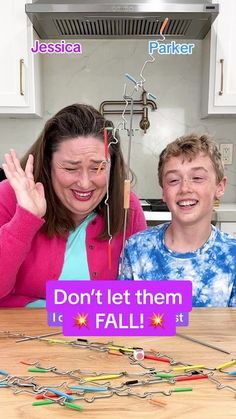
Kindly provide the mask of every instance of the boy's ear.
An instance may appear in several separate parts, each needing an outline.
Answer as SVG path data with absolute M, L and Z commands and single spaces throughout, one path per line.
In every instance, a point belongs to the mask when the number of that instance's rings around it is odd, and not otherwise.
M 220 199 L 224 194 L 225 188 L 227 183 L 227 179 L 225 176 L 219 183 L 217 186 L 215 196 L 216 199 Z

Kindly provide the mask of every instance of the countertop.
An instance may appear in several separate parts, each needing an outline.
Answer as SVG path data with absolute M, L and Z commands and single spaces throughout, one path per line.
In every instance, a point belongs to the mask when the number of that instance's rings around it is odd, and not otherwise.
M 144 214 L 146 221 L 154 221 L 163 222 L 170 221 L 171 219 L 171 213 L 167 211 L 166 212 L 152 211 L 144 211 Z
M 236 204 L 234 203 L 223 203 L 218 206 L 220 207 L 215 207 L 213 211 L 212 221 L 219 222 L 236 222 Z M 170 221 L 171 219 L 171 214 L 170 212 L 154 211 L 144 211 L 144 216 L 145 214 L 146 221 L 152 221 L 163 222 Z

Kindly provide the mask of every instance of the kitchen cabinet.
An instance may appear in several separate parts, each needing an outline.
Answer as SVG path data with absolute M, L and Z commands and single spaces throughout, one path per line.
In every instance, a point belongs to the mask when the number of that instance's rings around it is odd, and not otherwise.
M 219 226 L 220 230 L 231 235 L 236 238 L 236 222 L 222 222 L 218 224 L 220 225 Z
M 233 236 L 236 237 L 236 204 L 230 203 L 227 204 L 221 203 L 218 208 L 217 206 L 214 210 L 216 225 L 220 230 Z
M 236 0 L 215 0 L 214 3 L 219 3 L 220 7 L 220 12 L 211 29 L 207 36 L 203 42 L 203 81 L 202 104 L 201 109 L 203 118 L 210 115 L 229 115 L 236 114 L 236 54 L 235 50 L 236 32 L 235 18 L 236 14 Z
M 39 54 L 32 54 L 31 49 L 34 43 L 34 33 L 32 25 L 25 12 L 25 0 L 9 0 L 6 2 L 2 2 L 1 6 L 0 23 L 0 33 L 1 37 L 0 50 L 1 65 L 0 68 L 0 116 L 41 116 L 41 82 L 40 59 Z

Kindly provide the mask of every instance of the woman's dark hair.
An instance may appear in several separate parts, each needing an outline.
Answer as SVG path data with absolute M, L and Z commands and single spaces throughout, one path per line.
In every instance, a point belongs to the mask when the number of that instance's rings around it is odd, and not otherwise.
M 104 142 L 104 127 L 113 126 L 111 122 L 106 120 L 96 109 L 91 106 L 82 104 L 74 104 L 60 110 L 57 114 L 47 121 L 43 130 L 36 142 L 31 147 L 21 161 L 24 169 L 29 154 L 34 155 L 34 176 L 35 182 L 41 182 L 44 186 L 47 205 L 47 210 L 44 218 L 45 223 L 41 230 L 50 237 L 54 235 L 64 236 L 66 232 L 75 228 L 76 226 L 71 213 L 58 198 L 53 189 L 51 177 L 51 166 L 52 156 L 62 142 L 81 136 L 86 137 L 91 136 Z M 126 169 L 120 145 L 120 141 L 116 142 L 113 136 L 112 130 L 108 130 L 108 142 L 113 143 L 109 147 L 111 162 L 109 188 L 110 231 L 112 235 L 122 232 L 124 213 L 123 207 L 124 183 Z M 99 204 L 96 211 L 104 216 L 104 228 L 98 238 L 103 239 L 108 238 L 107 227 L 107 215 L 105 202 L 106 196 Z

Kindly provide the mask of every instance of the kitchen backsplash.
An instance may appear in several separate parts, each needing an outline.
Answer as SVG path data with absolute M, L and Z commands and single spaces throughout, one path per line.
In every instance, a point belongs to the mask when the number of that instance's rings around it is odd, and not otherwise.
M 228 185 L 223 202 L 236 202 L 236 117 L 218 117 L 201 119 L 201 104 L 202 41 L 195 41 L 195 47 L 192 55 L 159 55 L 154 53 L 155 62 L 147 65 L 144 73 L 146 89 L 157 96 L 157 110 L 153 111 L 148 107 L 150 126 L 145 135 L 138 127 L 142 115 L 135 115 L 133 123 L 134 133 L 132 140 L 132 146 L 131 167 L 135 173 L 137 178 L 135 189 L 139 196 L 143 198 L 161 198 L 161 191 L 157 183 L 157 165 L 160 152 L 167 144 L 178 136 L 191 132 L 204 133 L 211 133 L 218 143 L 234 143 L 233 165 L 226 166 L 226 174 L 228 178 Z M 16 119 L 8 118 L 0 119 L 0 165 L 4 154 L 11 147 L 15 148 L 21 156 L 37 137 L 47 119 L 61 108 L 75 102 L 89 103 L 98 108 L 101 102 L 105 100 L 122 100 L 123 89 L 126 81 L 128 93 L 133 89 L 133 85 L 125 79 L 125 73 L 130 73 L 135 79 L 140 80 L 139 72 L 148 56 L 148 40 L 79 40 L 82 47 L 82 54 L 48 54 L 42 55 L 43 78 L 44 119 Z M 120 134 L 125 158 L 127 154 L 128 135 L 125 130 Z M 119 116 L 111 117 L 106 115 L 116 123 L 120 120 Z M 135 99 L 141 99 L 141 92 L 137 92 Z

